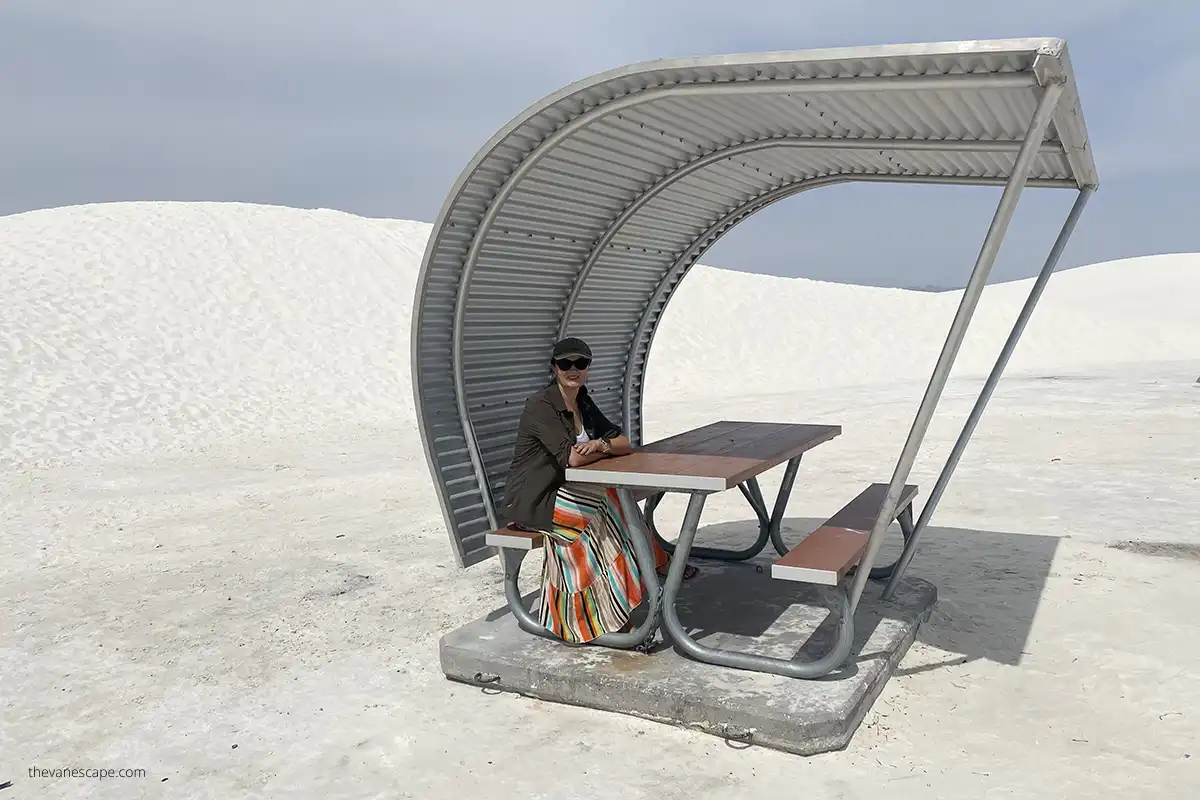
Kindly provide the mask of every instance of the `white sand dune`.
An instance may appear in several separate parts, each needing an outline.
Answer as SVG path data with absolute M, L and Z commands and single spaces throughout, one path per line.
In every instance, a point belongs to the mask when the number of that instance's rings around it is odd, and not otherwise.
M 772 798 L 788 786 L 814 798 L 1065 797 L 1193 798 L 1200 764 L 1200 653 L 1193 620 L 1200 605 L 1200 323 L 1200 254 L 1160 255 L 1084 267 L 1056 275 L 913 566 L 942 590 L 938 610 L 846 752 L 807 760 L 759 749 L 735 750 L 713 738 L 638 720 L 473 691 L 442 680 L 435 645 L 442 632 L 501 604 L 498 564 L 455 570 L 413 422 L 408 340 L 413 288 L 430 226 L 319 211 L 232 204 L 129 203 L 56 209 L 0 218 L 0 557 L 0 776 L 22 797 L 341 797 Z M 651 437 L 726 416 L 840 422 L 846 434 L 812 454 L 789 510 L 788 534 L 797 537 L 868 481 L 887 478 L 959 297 L 776 278 L 698 267 L 674 299 L 651 358 L 647 416 Z M 926 494 L 1031 284 L 1030 280 L 988 287 L 914 477 Z M 25 775 L 30 766 L 144 767 L 148 779 L 40 782 Z M 705 524 L 746 521 L 749 511 L 733 495 L 712 500 Z M 1159 558 L 1107 546 L 1138 539 Z M 728 325 L 699 325 L 718 312 Z
M 11 216 L 0 221 L 0 349 L 4 370 L 0 401 L 0 460 L 72 456 L 114 456 L 266 431 L 299 433 L 341 417 L 354 422 L 412 417 L 407 320 L 429 225 L 360 219 L 343 213 L 236 205 L 134 203 L 78 207 Z
M 333 424 L 412 422 L 408 326 L 416 278 L 430 225 L 369 219 L 336 212 L 234 204 L 123 203 L 34 212 L 0 219 L 0 463 L 130 455 L 165 446 L 187 447 L 267 432 L 294 435 Z M 932 366 L 961 293 L 934 294 L 743 274 L 700 266 L 685 281 L 667 314 L 650 363 L 648 397 L 659 398 L 694 392 L 723 396 L 806 390 L 924 378 Z M 1200 271 L 1200 254 L 1133 259 L 1066 271 L 1054 279 L 1011 365 L 1012 370 L 1068 371 L 1115 363 L 1197 358 L 1200 344 L 1194 297 Z M 1032 283 L 1022 281 L 989 287 L 956 367 L 958 375 L 986 374 Z M 660 364 L 697 363 L 696 369 L 658 368 Z M 766 368 L 779 354 L 786 358 L 786 368 Z M 704 325 L 716 313 L 729 325 Z
M 727 388 L 752 393 L 802 388 L 822 388 L 928 377 L 961 298 L 961 292 L 929 293 L 742 274 L 700 267 L 683 282 L 658 335 L 651 363 L 687 363 L 703 352 L 705 362 L 735 370 Z M 1200 254 L 1134 258 L 1063 271 L 1052 278 L 1009 366 L 1012 372 L 1085 370 L 1097 366 L 1158 360 L 1195 359 L 1200 355 L 1200 327 L 1195 293 L 1200 277 Z M 1033 284 L 1031 279 L 989 286 L 979 304 L 955 367 L 955 375 L 987 375 Z M 670 389 L 703 389 L 712 380 L 708 369 L 666 377 L 657 369 L 651 375 L 651 395 Z M 731 320 L 728 327 L 699 324 L 715 313 Z M 762 369 L 777 353 L 786 357 L 785 369 Z M 972 266 L 969 262 L 961 268 L 964 282 Z M 678 313 L 684 305 L 694 313 Z

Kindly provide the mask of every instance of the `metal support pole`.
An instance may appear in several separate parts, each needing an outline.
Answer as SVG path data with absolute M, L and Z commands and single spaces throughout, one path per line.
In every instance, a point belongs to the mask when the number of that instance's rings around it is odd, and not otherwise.
M 885 601 L 892 598 L 912 558 L 921 533 L 927 526 L 987 405 L 1050 278 L 1054 272 L 1081 215 L 1095 188 L 1087 186 L 1081 189 L 1053 246 L 961 432 L 911 534 L 907 538 L 903 552 L 893 568 L 889 581 L 883 593 Z
M 967 329 L 1014 213 L 1017 203 L 1037 157 L 1049 122 L 1064 89 L 1063 81 L 1059 79 L 1046 85 L 1028 127 L 1020 150 L 979 253 L 972 273 L 895 468 L 885 500 L 870 534 L 865 554 L 856 571 L 849 597 L 851 614 L 855 611 L 890 522 L 894 519 L 900 496 L 964 338 Z

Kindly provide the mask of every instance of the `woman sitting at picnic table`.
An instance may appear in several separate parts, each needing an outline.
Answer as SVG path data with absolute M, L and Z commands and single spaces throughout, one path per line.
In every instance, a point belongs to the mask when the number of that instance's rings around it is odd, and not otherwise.
M 589 395 L 585 384 L 592 359 L 590 347 L 579 338 L 567 338 L 555 344 L 551 357 L 553 379 L 548 387 L 527 399 L 520 421 L 514 455 L 506 483 L 505 515 L 512 527 L 543 533 L 544 541 L 540 623 L 564 641 L 583 644 L 605 633 L 632 630 L 631 611 L 641 603 L 644 591 L 632 544 L 630 528 L 614 488 L 565 483 L 565 468 L 586 465 L 605 458 L 631 453 L 629 437 L 607 419 Z M 650 536 L 658 576 L 664 579 L 671 556 Z M 688 564 L 684 577 L 689 580 L 698 570 Z

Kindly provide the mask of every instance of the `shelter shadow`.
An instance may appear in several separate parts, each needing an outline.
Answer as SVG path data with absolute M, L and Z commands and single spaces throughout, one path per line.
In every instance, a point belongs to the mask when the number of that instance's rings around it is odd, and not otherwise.
M 1057 548 L 1058 537 L 932 526 L 925 531 L 907 576 L 924 579 L 938 587 L 939 599 L 931 618 L 918 630 L 917 641 L 962 656 L 931 666 L 916 668 L 914 672 L 981 658 L 1005 665 L 1019 665 Z M 795 659 L 802 661 L 818 658 L 832 647 L 836 621 L 825 610 L 832 607 L 828 588 L 770 579 L 770 566 L 776 558 L 771 545 L 750 562 L 730 563 L 693 558 L 701 573 L 681 587 L 678 605 L 680 622 L 696 640 L 714 647 L 728 637 L 779 646 L 785 637 L 805 637 L 796 627 L 778 623 L 797 607 L 806 606 L 814 611 L 805 641 L 796 641 Z M 872 581 L 856 616 L 856 637 L 848 664 L 827 677 L 843 677 L 858 663 L 884 655 L 864 651 L 863 647 L 881 620 L 899 614 L 899 609 L 878 599 L 883 583 Z M 700 527 L 696 545 L 736 548 L 746 546 L 757 535 L 757 521 L 743 520 Z M 540 559 L 536 553 L 527 559 L 521 582 L 527 608 L 537 603 Z M 810 518 L 786 518 L 783 525 L 785 542 L 793 546 L 824 521 Z M 893 524 L 877 563 L 892 563 L 900 553 L 900 532 Z M 502 604 L 486 616 L 492 621 L 510 613 Z M 645 602 L 634 614 L 635 622 L 645 618 Z M 669 523 L 659 528 L 671 540 Z M 655 650 L 671 646 L 660 641 Z
M 1033 621 L 1052 566 L 1059 539 L 1054 536 L 931 526 L 924 532 L 906 577 L 922 578 L 938 587 L 939 599 L 931 619 L 919 629 L 917 641 L 964 656 L 949 663 L 978 659 L 1018 666 L 1030 636 Z M 770 579 L 770 565 L 777 557 L 770 546 L 752 561 L 736 566 L 693 558 L 702 572 L 680 590 L 680 621 L 699 636 L 719 633 L 755 637 L 765 634 L 790 605 L 812 594 L 800 584 Z M 730 548 L 744 546 L 757 534 L 757 522 L 747 520 L 700 527 L 696 544 Z M 862 640 L 882 618 L 889 617 L 889 605 L 876 599 L 883 583 L 872 581 L 856 619 Z M 793 546 L 824 520 L 788 517 L 783 526 L 785 542 Z M 832 644 L 833 620 L 826 619 L 800 651 L 819 655 Z M 893 563 L 900 553 L 901 539 L 898 527 L 893 525 L 876 564 Z M 856 651 L 852 658 L 859 660 L 872 656 Z

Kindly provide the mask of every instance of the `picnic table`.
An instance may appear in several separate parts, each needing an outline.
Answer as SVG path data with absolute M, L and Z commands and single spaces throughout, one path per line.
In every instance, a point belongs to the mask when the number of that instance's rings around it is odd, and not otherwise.
M 703 547 L 691 548 L 691 554 L 701 558 L 741 561 L 753 558 L 771 541 L 781 556 L 789 551 L 780 534 L 782 519 L 793 488 L 803 454 L 841 434 L 841 426 L 754 422 L 721 421 L 652 443 L 628 455 L 566 470 L 567 481 L 660 490 L 646 499 L 645 522 L 650 532 L 668 552 L 674 552 L 675 545 L 661 538 L 653 522 L 653 513 L 667 490 L 686 492 L 720 492 L 737 486 L 755 512 L 759 523 L 759 536 L 749 547 L 735 551 Z M 768 512 L 758 481 L 758 476 L 786 461 L 787 465 L 772 511 Z
M 801 678 L 816 678 L 829 673 L 844 661 L 852 647 L 854 627 L 848 592 L 843 582 L 865 552 L 871 527 L 886 499 L 887 485 L 875 482 L 792 549 L 781 540 L 781 526 L 803 454 L 841 434 L 841 426 L 780 423 L 721 421 L 637 448 L 633 453 L 566 470 L 566 481 L 615 487 L 625 516 L 643 535 L 633 535 L 634 551 L 648 594 L 648 616 L 633 632 L 604 634 L 593 643 L 617 648 L 646 647 L 660 627 L 686 654 L 698 660 L 724 666 Z M 688 557 L 741 561 L 756 557 L 770 540 L 781 557 L 772 565 L 771 578 L 834 587 L 838 625 L 837 640 L 829 653 L 816 661 L 802 662 L 710 647 L 697 643 L 679 621 L 676 606 Z M 692 546 L 708 495 L 737 487 L 754 510 L 759 524 L 758 537 L 746 549 L 733 550 Z M 505 592 L 521 629 L 552 639 L 550 632 L 534 620 L 515 589 L 520 563 L 526 553 L 541 544 L 541 533 L 502 529 L 489 536 L 488 541 L 500 548 L 505 562 Z M 688 494 L 689 502 L 678 540 L 673 544 L 661 538 L 653 523 L 653 511 L 667 491 Z M 773 507 L 768 513 L 757 476 L 786 462 L 785 472 Z M 896 510 L 906 542 L 912 533 L 911 505 L 918 488 L 906 485 Z M 652 535 L 674 556 L 666 578 L 660 586 L 649 544 Z M 889 577 L 893 565 L 871 569 L 871 578 Z M 646 500 L 644 515 L 637 503 Z

